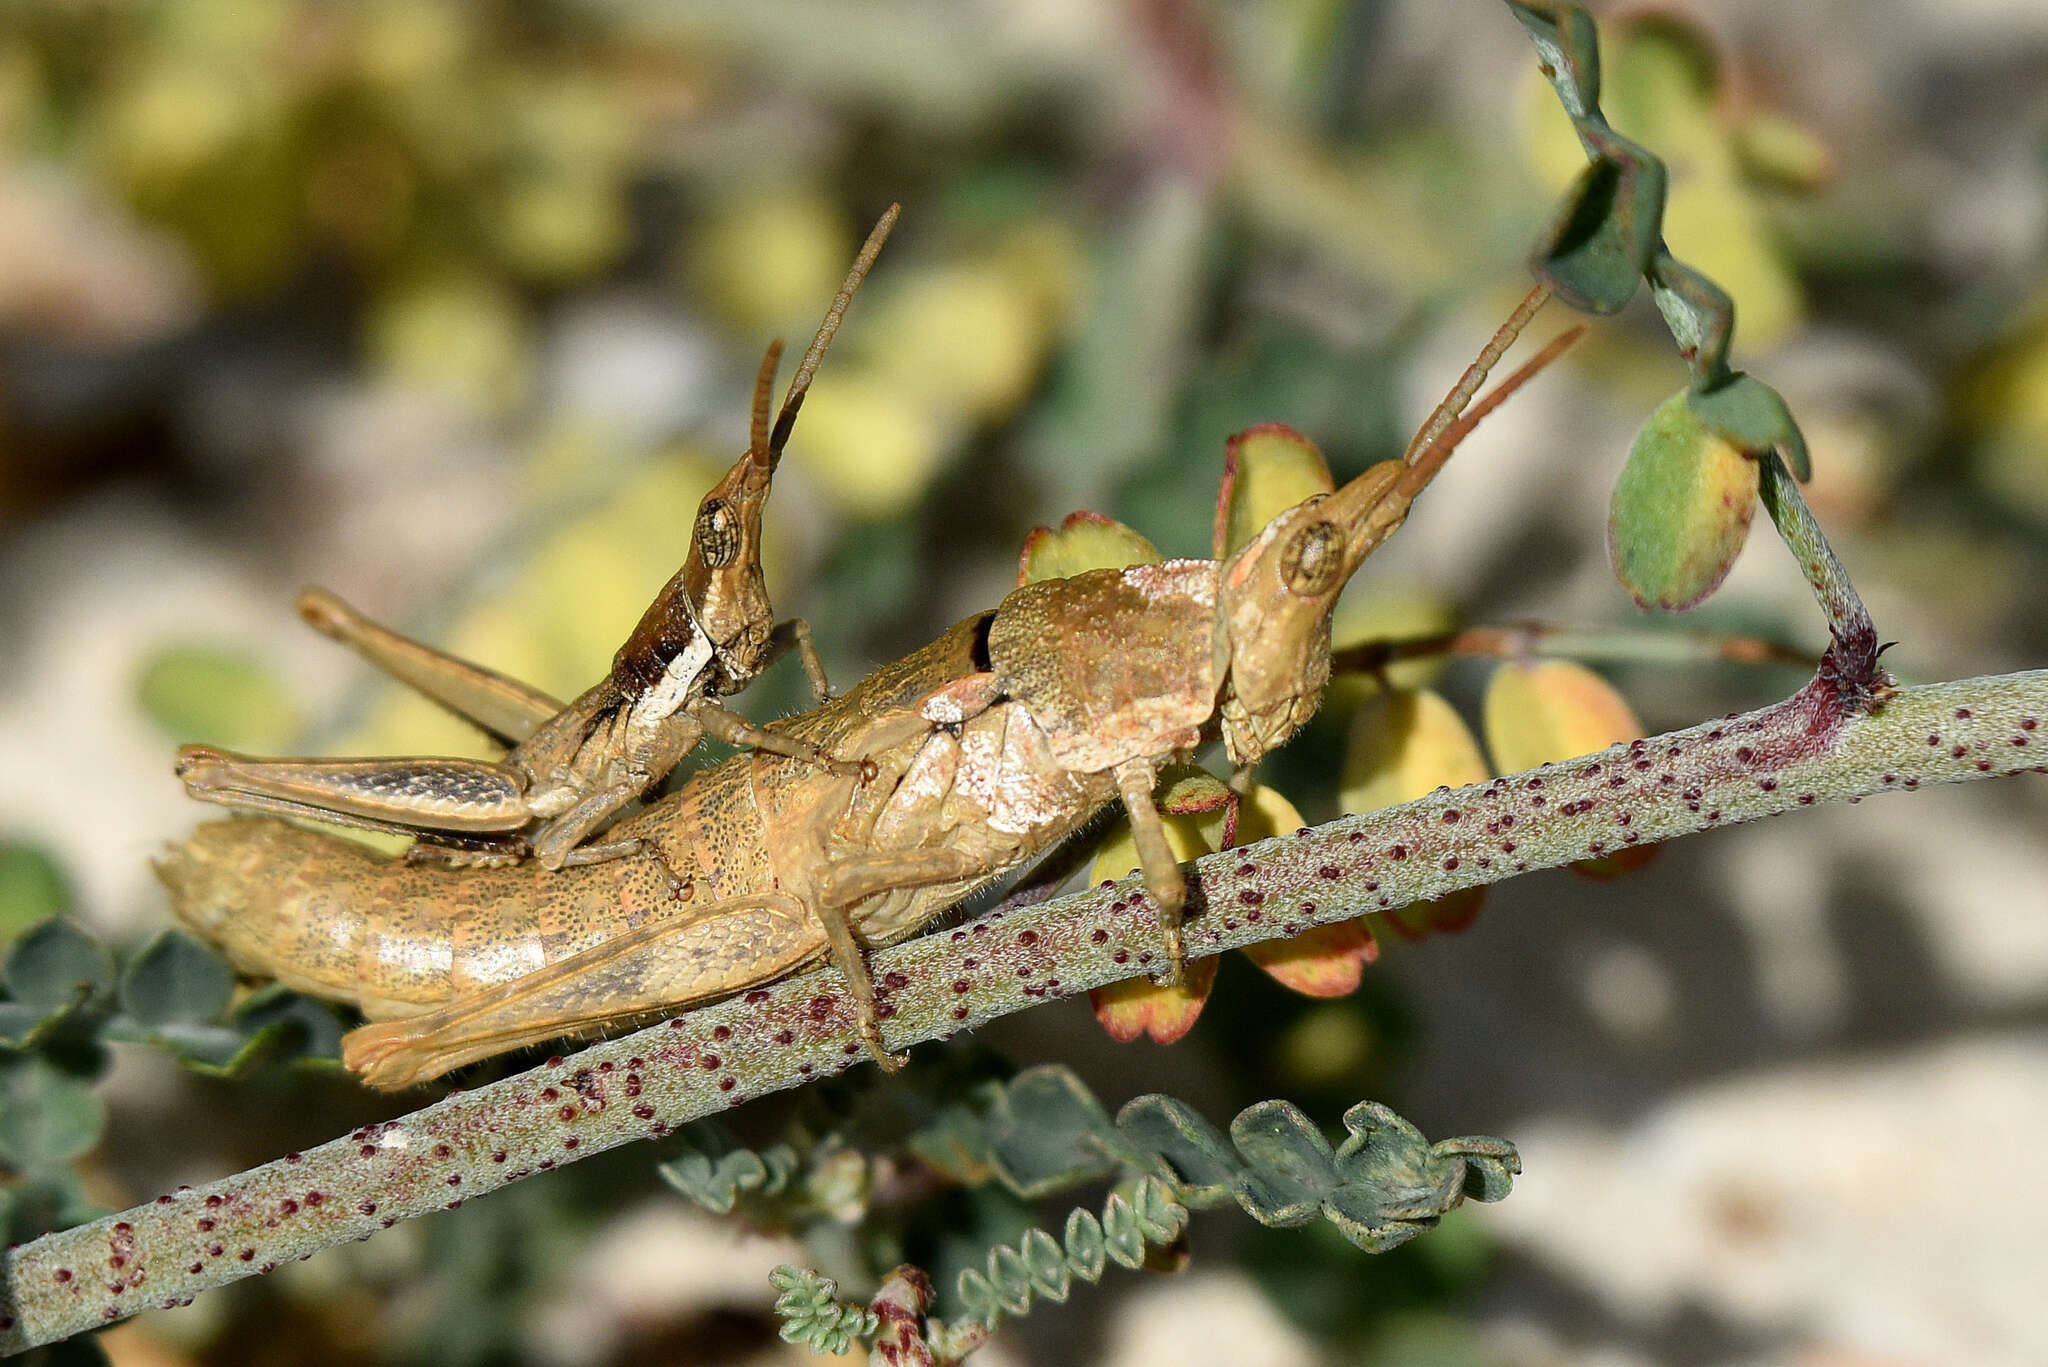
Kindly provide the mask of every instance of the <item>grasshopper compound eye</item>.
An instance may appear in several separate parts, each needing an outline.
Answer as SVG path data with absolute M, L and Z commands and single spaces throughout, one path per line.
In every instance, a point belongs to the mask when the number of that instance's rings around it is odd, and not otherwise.
M 700 508 L 693 532 L 694 545 L 703 564 L 710 569 L 724 568 L 734 562 L 739 550 L 739 540 L 735 520 L 722 501 L 714 499 L 708 501 Z
M 1313 597 L 1326 594 L 1343 580 L 1344 535 L 1335 523 L 1326 520 L 1313 522 L 1295 531 L 1283 549 L 1280 569 L 1283 585 L 1291 592 L 1304 597 Z

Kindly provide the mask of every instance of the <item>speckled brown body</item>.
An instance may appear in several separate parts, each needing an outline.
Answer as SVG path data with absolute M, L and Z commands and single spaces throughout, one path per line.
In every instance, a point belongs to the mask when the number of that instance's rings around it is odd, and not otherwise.
M 777 725 L 840 759 L 870 762 L 860 778 L 762 752 L 740 754 L 691 777 L 681 789 L 614 828 L 647 846 L 636 856 L 551 873 L 531 864 L 467 870 L 385 861 L 358 846 L 262 819 L 204 827 L 162 866 L 181 917 L 224 947 L 241 968 L 394 1020 L 352 1033 L 346 1058 L 380 1085 L 403 1084 L 515 1046 L 767 982 L 831 952 L 834 914 L 869 946 L 907 937 L 969 892 L 1054 846 L 1122 793 L 1118 776 L 1134 768 L 1145 776 L 1212 736 L 1230 674 L 1217 604 L 1224 564 L 1192 560 L 1099 571 L 1016 589 L 996 611 L 967 618 L 925 648 L 872 674 L 847 695 Z
M 1114 799 L 1129 810 L 1147 889 L 1158 905 L 1169 975 L 1180 972 L 1183 880 L 1152 797 L 1159 768 L 1216 735 L 1242 771 L 1312 716 L 1328 673 L 1330 621 L 1337 594 L 1372 550 L 1401 525 L 1411 501 L 1471 422 L 1561 349 L 1555 342 L 1464 419 L 1455 414 L 1473 390 L 1460 386 L 1410 454 L 1279 512 L 1227 558 L 1141 563 L 1022 585 L 993 612 L 966 618 L 934 642 L 776 730 L 840 762 L 829 768 L 756 751 L 725 760 L 614 829 L 633 853 L 592 868 L 455 870 L 384 865 L 354 846 L 258 821 L 201 830 L 163 866 L 181 916 L 223 944 L 241 967 L 402 1019 L 362 1027 L 344 1041 L 344 1059 L 376 1085 L 404 1085 L 506 1049 L 752 986 L 828 954 L 846 978 L 863 1039 L 884 1062 L 879 994 L 868 978 L 863 948 L 906 938 L 965 894 L 1055 846 Z

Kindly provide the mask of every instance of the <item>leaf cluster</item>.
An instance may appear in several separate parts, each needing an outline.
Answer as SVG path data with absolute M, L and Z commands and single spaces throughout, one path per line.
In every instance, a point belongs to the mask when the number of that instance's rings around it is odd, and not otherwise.
M 194 1072 L 236 1078 L 263 1064 L 336 1055 L 340 1024 L 326 1007 L 274 984 L 237 998 L 233 969 L 214 951 L 176 930 L 155 934 L 122 961 L 69 918 L 53 917 L 31 926 L 14 940 L 0 960 L 0 1168 L 20 1179 L 0 1191 L 0 1230 L 14 1243 L 97 1216 L 69 1165 L 97 1145 L 106 1121 L 106 1107 L 92 1089 L 108 1065 L 108 1042 L 140 1043 L 169 1052 Z

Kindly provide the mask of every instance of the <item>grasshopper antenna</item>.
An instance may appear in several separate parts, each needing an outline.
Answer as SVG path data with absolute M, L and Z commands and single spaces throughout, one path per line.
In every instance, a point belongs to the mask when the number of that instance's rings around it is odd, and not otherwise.
M 816 370 L 831 342 L 847 309 L 893 228 L 900 213 L 900 204 L 892 203 L 873 228 L 794 374 L 765 449 L 770 469 L 778 462 Z
M 1455 388 L 1428 425 L 1435 429 L 1430 442 L 1408 456 L 1407 467 L 1393 485 L 1394 494 L 1411 498 L 1426 486 L 1466 436 L 1513 393 L 1557 359 L 1586 334 L 1587 326 L 1580 323 L 1555 337 L 1534 356 L 1497 385 L 1462 415 L 1447 411 L 1454 398 L 1461 409 L 1477 386 L 1476 378 L 1462 399 Z M 1514 337 L 1505 325 L 1482 356 L 1460 381 L 1459 390 L 1477 373 L 1478 378 Z M 1521 323 L 1511 319 L 1517 331 Z
M 1552 291 L 1548 284 L 1538 283 L 1497 330 L 1493 337 L 1410 441 L 1403 455 L 1404 463 L 1412 466 L 1439 441 L 1464 410 L 1490 371 L 1536 313 L 1550 299 Z
M 770 404 L 772 403 L 774 382 L 784 347 L 783 341 L 778 338 L 770 342 L 758 371 L 752 401 L 749 452 L 759 460 L 768 454 Z

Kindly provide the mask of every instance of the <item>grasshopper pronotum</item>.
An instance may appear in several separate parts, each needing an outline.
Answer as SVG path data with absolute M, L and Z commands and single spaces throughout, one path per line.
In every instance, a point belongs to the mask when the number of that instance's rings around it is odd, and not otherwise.
M 415 851 L 458 863 L 508 862 L 529 854 L 548 870 L 617 858 L 640 848 L 631 836 L 588 843 L 618 812 L 664 779 L 707 734 L 734 745 L 758 747 L 827 768 L 858 773 L 797 738 L 757 728 L 717 700 L 744 689 L 760 670 L 793 646 L 798 651 L 818 702 L 830 697 L 825 673 L 801 618 L 776 623 L 763 578 L 759 550 L 763 510 L 773 475 L 815 370 L 900 212 L 893 204 L 874 227 L 792 379 L 772 428 L 768 411 L 782 343 L 771 343 L 755 380 L 749 448 L 699 504 L 686 561 L 648 608 L 602 680 L 566 706 L 517 681 L 415 642 L 364 618 L 332 593 L 309 589 L 297 603 L 305 621 L 511 747 L 497 763 L 440 757 L 345 759 L 253 758 L 195 745 L 180 751 L 176 769 L 192 796 L 236 808 L 310 817 L 332 823 L 416 835 Z
M 1160 767 L 1218 736 L 1240 773 L 1289 737 L 1313 714 L 1329 671 L 1331 613 L 1339 592 L 1477 420 L 1570 344 L 1568 332 L 1465 412 L 1485 374 L 1546 296 L 1540 288 L 1524 301 L 1398 459 L 1281 512 L 1227 559 L 1167 561 L 1029 584 L 818 708 L 777 724 L 781 735 L 867 769 L 861 776 L 758 749 L 713 766 L 613 830 L 633 850 L 602 866 L 457 870 L 384 860 L 358 846 L 267 820 L 204 826 L 161 865 L 181 917 L 222 944 L 240 967 L 387 1017 L 345 1037 L 344 1060 L 377 1086 L 404 1086 L 504 1050 L 727 994 L 827 957 L 845 976 L 864 1040 L 889 1065 L 862 948 L 907 938 L 963 896 L 1062 842 L 1108 803 L 1121 799 L 1132 817 L 1146 882 L 1164 923 L 1161 976 L 1180 972 L 1183 877 L 1168 848 L 1151 793 Z

